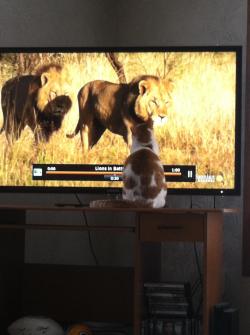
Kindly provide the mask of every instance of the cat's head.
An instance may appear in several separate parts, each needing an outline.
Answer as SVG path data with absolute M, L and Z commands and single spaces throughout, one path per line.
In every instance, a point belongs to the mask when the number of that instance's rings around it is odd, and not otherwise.
M 152 138 L 153 126 L 153 122 L 152 118 L 149 118 L 147 121 L 143 122 L 140 123 L 133 126 L 132 127 L 131 129 L 132 135 L 138 139 L 138 141 L 142 142 L 148 142 Z
M 148 148 L 152 150 L 157 154 L 159 153 L 158 145 L 154 136 L 153 127 L 153 121 L 150 117 L 148 120 L 139 124 L 138 124 L 131 128 L 132 136 L 132 143 L 131 152 L 133 152 L 139 149 L 144 148 Z

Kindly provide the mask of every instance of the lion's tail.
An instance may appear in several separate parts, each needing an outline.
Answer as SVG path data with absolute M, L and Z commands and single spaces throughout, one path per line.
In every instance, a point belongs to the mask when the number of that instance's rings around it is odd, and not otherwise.
M 80 120 L 79 120 L 75 129 L 72 133 L 68 134 L 66 134 L 66 137 L 69 138 L 73 138 L 77 135 L 80 130 L 81 126 L 80 128 Z
M 70 134 L 66 134 L 66 137 L 69 138 L 74 138 L 76 135 L 77 134 L 75 130 L 74 132 Z
M 89 88 L 90 86 L 88 82 L 86 85 L 82 87 L 78 94 L 77 99 L 78 99 L 79 117 L 77 125 L 73 133 L 69 134 L 66 134 L 66 137 L 69 138 L 74 138 L 82 128 L 83 126 L 83 117 L 84 111 L 86 108 L 89 95 Z

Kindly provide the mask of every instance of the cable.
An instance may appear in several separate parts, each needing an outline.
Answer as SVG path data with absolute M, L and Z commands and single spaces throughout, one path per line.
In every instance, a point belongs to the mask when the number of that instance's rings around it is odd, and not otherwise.
M 191 295 L 194 296 L 200 285 L 200 279 L 199 278 L 197 279 L 196 280 L 192 286 L 191 291 Z
M 197 247 L 197 245 L 195 241 L 193 244 L 194 247 L 195 259 L 198 272 L 200 284 L 201 290 L 203 286 L 203 278 L 201 269 L 199 261 L 199 257 Z M 199 312 L 202 305 L 203 299 L 202 294 L 201 294 L 199 303 L 195 313 L 196 318 L 197 317 Z
M 194 242 L 193 245 L 194 247 L 195 259 L 198 272 L 201 286 L 202 286 L 203 281 L 201 268 L 200 266 L 198 252 L 196 242 Z
M 94 259 L 96 266 L 98 266 L 100 265 L 94 249 L 92 241 L 91 234 L 90 230 L 87 230 L 89 243 L 91 253 Z M 82 212 L 81 210 L 82 217 L 83 215 L 85 225 L 89 228 L 88 219 L 87 221 L 87 216 L 84 210 Z M 78 195 L 78 194 L 75 193 L 76 198 L 78 201 L 81 206 L 82 204 L 82 203 Z

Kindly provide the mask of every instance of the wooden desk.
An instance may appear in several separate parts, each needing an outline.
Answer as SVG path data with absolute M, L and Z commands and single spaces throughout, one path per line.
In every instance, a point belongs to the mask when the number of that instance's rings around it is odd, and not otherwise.
M 158 243 L 167 241 L 184 242 L 193 242 L 197 241 L 202 242 L 204 247 L 203 258 L 203 335 L 209 335 L 210 321 L 211 312 L 213 305 L 219 302 L 221 297 L 222 273 L 223 264 L 222 260 L 223 234 L 223 213 L 230 213 L 234 210 L 218 209 L 119 209 L 109 209 L 105 208 L 99 209 L 86 207 L 82 208 L 78 207 L 49 207 L 15 206 L 2 206 L 0 209 L 0 228 L 2 231 L 11 230 L 43 229 L 50 230 L 88 230 L 92 231 L 129 232 L 135 234 L 135 250 L 134 279 L 134 304 L 133 311 L 134 335 L 139 335 L 142 316 L 142 308 L 143 282 L 148 279 L 145 276 L 145 262 L 143 262 L 143 250 L 146 245 L 152 243 Z M 134 222 L 130 222 L 125 225 L 111 225 L 107 222 L 102 224 L 88 226 L 72 224 L 55 224 L 51 223 L 37 224 L 36 223 L 28 224 L 24 222 L 8 222 L 8 213 L 12 212 L 25 213 L 29 211 L 73 211 L 85 211 L 86 213 L 97 212 L 117 212 L 117 214 L 124 212 L 130 212 L 134 213 Z

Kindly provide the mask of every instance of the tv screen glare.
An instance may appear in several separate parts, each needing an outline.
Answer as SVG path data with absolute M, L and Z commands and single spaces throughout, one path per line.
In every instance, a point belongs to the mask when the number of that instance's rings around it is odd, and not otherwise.
M 162 116 L 160 112 L 153 113 L 154 131 L 159 147 L 159 155 L 164 167 L 169 194 L 209 194 L 207 195 L 240 194 L 240 143 L 241 99 L 241 47 L 179 47 L 137 48 L 0 48 L 0 85 L 1 95 L 0 118 L 0 191 L 17 192 L 121 192 L 123 164 L 130 152 L 125 133 L 130 131 L 129 112 L 139 123 L 142 116 L 134 112 L 139 98 L 148 98 L 144 113 L 151 116 L 153 108 L 157 109 L 161 103 L 165 103 L 165 112 Z M 153 77 L 153 85 L 139 83 Z

